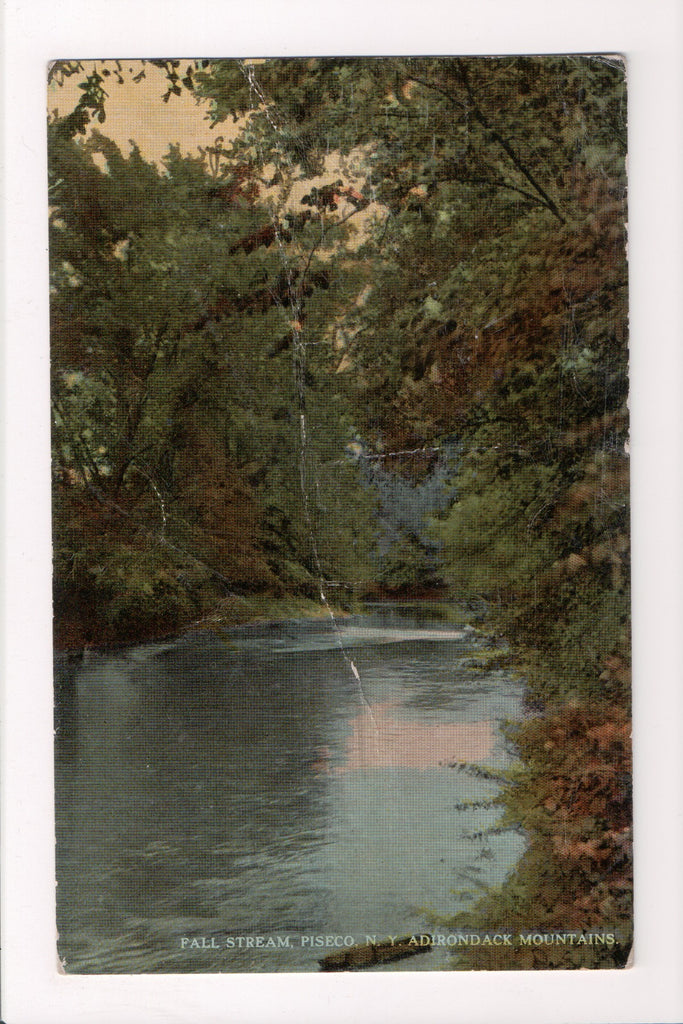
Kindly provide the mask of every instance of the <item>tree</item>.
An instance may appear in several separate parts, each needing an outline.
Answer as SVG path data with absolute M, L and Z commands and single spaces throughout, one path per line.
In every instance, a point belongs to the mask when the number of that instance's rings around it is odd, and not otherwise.
M 351 466 L 341 466 L 327 484 L 320 473 L 300 491 L 301 472 L 311 477 L 316 462 L 344 449 L 351 427 L 344 387 L 329 372 L 333 346 L 319 345 L 305 365 L 305 382 L 291 372 L 292 318 L 307 319 L 312 332 L 324 332 L 344 289 L 343 273 L 333 285 L 305 239 L 307 217 L 275 225 L 259 198 L 259 186 L 248 164 L 223 157 L 219 175 L 208 172 L 204 159 L 184 160 L 171 149 L 162 174 L 145 162 L 135 148 L 127 160 L 110 141 L 96 133 L 82 146 L 54 129 L 51 139 L 51 242 L 56 561 L 58 610 L 88 602 L 93 634 L 119 635 L 152 628 L 155 618 L 166 628 L 213 605 L 227 594 L 294 589 L 314 594 L 320 574 L 342 580 L 364 576 L 363 511 L 369 502 L 354 482 Z M 306 276 L 284 273 L 279 244 L 303 245 L 307 254 Z M 304 396 L 311 429 L 303 468 L 298 414 Z M 312 545 L 314 522 L 324 515 L 334 527 L 326 544 Z M 355 555 L 340 565 L 340 553 L 348 540 Z M 106 174 L 92 163 L 95 152 L 106 158 Z M 104 622 L 92 613 L 93 595 Z M 343 478 L 346 500 L 338 492 Z
M 310 447 L 311 429 L 339 447 L 360 436 L 363 457 L 424 449 L 456 435 L 464 448 L 455 503 L 433 523 L 433 544 L 443 543 L 443 577 L 455 587 L 499 600 L 537 588 L 573 555 L 583 559 L 602 543 L 611 545 L 609 582 L 619 574 L 624 514 L 623 446 L 626 427 L 623 74 L 619 63 L 599 57 L 300 59 L 262 61 L 153 61 L 167 76 L 166 100 L 185 88 L 209 100 L 215 125 L 231 117 L 242 126 L 228 147 L 219 138 L 200 169 L 175 158 L 168 168 L 186 191 L 183 235 L 196 241 L 172 260 L 183 281 L 185 323 L 173 322 L 158 296 L 154 323 L 145 328 L 148 348 L 160 329 L 194 337 L 181 366 L 207 389 L 197 359 L 215 363 L 215 330 L 230 339 L 235 395 L 254 378 L 257 392 L 284 398 L 267 441 L 252 432 L 254 395 L 231 404 L 229 432 L 264 494 L 276 460 L 259 460 L 257 451 L 289 451 L 293 461 L 283 477 L 299 481 L 300 498 L 277 499 L 274 521 L 287 510 L 287 557 L 316 575 L 324 514 L 310 502 L 334 457 L 328 444 L 324 460 Z M 119 419 L 112 482 L 121 481 L 135 459 L 133 439 L 150 398 L 140 365 L 118 373 L 115 408 Z M 94 221 L 123 247 L 146 205 L 139 200 L 145 171 L 140 165 L 117 225 L 91 181 L 79 208 L 82 235 L 91 241 L 92 202 L 101 204 Z M 122 77 L 126 70 L 116 65 L 93 71 L 83 84 L 82 111 L 105 117 L 104 76 Z M 140 272 L 162 293 L 167 232 L 145 252 Z M 416 486 L 431 470 L 430 461 L 408 455 L 386 459 L 384 466 Z M 359 249 L 345 248 L 344 240 L 358 213 L 369 214 Z M 215 209 L 230 210 L 230 222 L 220 235 L 205 210 L 209 193 Z M 600 506 L 586 478 L 598 473 L 610 496 Z M 57 138 L 74 133 L 76 121 L 67 117 L 53 126 Z M 134 293 L 128 311 L 137 320 L 147 300 Z M 212 401 L 219 405 L 227 385 L 219 373 Z M 144 252 L 138 239 L 119 276 Z M 192 194 L 188 174 L 212 177 Z M 583 485 L 582 510 L 565 514 Z M 120 310 L 113 315 L 119 332 L 131 329 Z M 171 445 L 159 438 L 154 443 L 168 462 Z M 76 73 L 64 61 L 53 74 Z M 404 530 L 397 546 L 414 543 Z M 285 358 L 294 379 L 281 376 Z M 250 360 L 267 337 L 257 364 Z M 195 225 L 212 223 L 207 237 Z M 158 473 L 144 468 L 159 489 Z M 407 558 L 408 575 L 420 561 Z

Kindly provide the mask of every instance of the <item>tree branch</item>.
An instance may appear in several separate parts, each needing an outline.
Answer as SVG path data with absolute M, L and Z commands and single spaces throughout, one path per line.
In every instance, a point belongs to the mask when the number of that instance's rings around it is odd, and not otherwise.
M 542 199 L 544 204 L 562 224 L 567 222 L 559 211 L 555 203 L 535 178 L 529 169 L 525 166 L 508 141 L 494 128 L 490 124 L 478 104 L 468 77 L 466 69 L 462 61 L 457 61 L 456 66 L 460 78 L 469 98 L 473 114 L 476 119 L 493 140 L 499 144 L 517 169 L 527 180 Z
M 212 576 L 219 580 L 228 587 L 232 586 L 231 582 L 221 573 L 208 564 L 144 525 L 134 516 L 117 503 L 106 496 L 103 492 L 88 481 L 86 481 L 86 487 L 89 492 L 101 506 L 129 520 L 146 536 L 185 559 L 194 563 L 204 569 Z M 246 600 L 242 596 L 228 589 L 228 595 L 242 601 Z

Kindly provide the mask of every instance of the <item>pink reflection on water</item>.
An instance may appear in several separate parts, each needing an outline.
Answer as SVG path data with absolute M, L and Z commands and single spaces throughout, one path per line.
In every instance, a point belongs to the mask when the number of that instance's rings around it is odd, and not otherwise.
M 353 721 L 353 730 L 347 741 L 344 762 L 334 769 L 337 773 L 359 769 L 392 767 L 425 768 L 435 767 L 459 760 L 470 762 L 482 761 L 491 754 L 495 741 L 495 730 L 491 720 L 468 723 L 444 723 L 426 724 L 392 717 L 391 710 L 396 704 L 379 704 L 361 712 Z M 318 748 L 318 759 L 312 767 L 317 773 L 330 771 L 329 759 L 330 752 L 327 748 Z

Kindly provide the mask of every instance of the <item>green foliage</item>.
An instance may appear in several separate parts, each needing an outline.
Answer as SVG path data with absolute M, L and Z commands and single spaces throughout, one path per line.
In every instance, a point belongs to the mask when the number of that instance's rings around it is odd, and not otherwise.
M 222 167 L 220 198 L 202 160 L 183 159 L 172 148 L 161 174 L 134 150 L 126 159 L 110 141 L 96 134 L 83 146 L 52 130 L 50 147 L 52 180 L 51 261 L 55 506 L 57 614 L 87 602 L 105 637 L 129 634 L 136 619 L 145 634 L 156 616 L 161 629 L 204 610 L 230 590 L 316 590 L 319 575 L 343 581 L 367 578 L 371 504 L 341 454 L 352 435 L 348 390 L 329 373 L 336 358 L 332 345 L 319 343 L 345 295 L 343 271 L 334 282 L 309 251 L 295 287 L 284 275 L 269 212 L 257 203 L 258 189 L 241 164 Z M 108 553 L 89 550 L 86 523 L 91 515 L 120 521 Z M 87 564 L 95 557 L 100 571 L 75 578 L 66 565 Z M 303 445 L 298 411 L 305 394 L 307 437 Z M 292 336 L 292 322 L 307 319 L 304 339 Z M 105 173 L 92 162 L 93 152 L 106 157 Z M 199 564 L 203 581 L 184 586 Z M 145 554 L 151 538 L 157 549 L 152 561 Z M 337 461 L 333 471 L 321 474 L 319 467 Z M 292 365 L 306 368 L 300 382 Z
M 534 528 L 533 511 L 542 507 L 545 497 L 553 487 L 555 476 L 553 468 L 536 464 L 519 466 L 515 473 L 507 468 L 516 461 L 513 457 L 497 467 L 497 474 L 487 480 L 486 466 L 481 470 L 464 470 L 459 478 L 461 498 L 456 501 L 446 520 L 435 524 L 435 532 L 443 544 L 443 557 L 449 568 L 448 573 L 451 584 L 461 594 L 499 594 L 513 587 L 529 586 L 551 558 L 550 544 L 542 532 Z

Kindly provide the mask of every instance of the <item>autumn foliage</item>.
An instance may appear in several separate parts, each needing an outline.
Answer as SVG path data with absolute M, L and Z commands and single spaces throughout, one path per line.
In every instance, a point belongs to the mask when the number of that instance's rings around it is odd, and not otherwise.
M 534 717 L 511 730 L 523 765 L 512 777 L 504 795 L 504 824 L 524 830 L 529 845 L 513 875 L 499 891 L 488 893 L 471 913 L 458 916 L 458 927 L 512 933 L 589 935 L 596 932 L 615 936 L 613 944 L 515 944 L 509 947 L 476 948 L 476 968 L 527 970 L 533 968 L 597 968 L 625 966 L 630 951 L 632 930 L 631 727 L 627 714 L 614 705 L 574 701 L 546 716 Z M 458 953 L 465 966 L 475 966 L 473 951 Z

